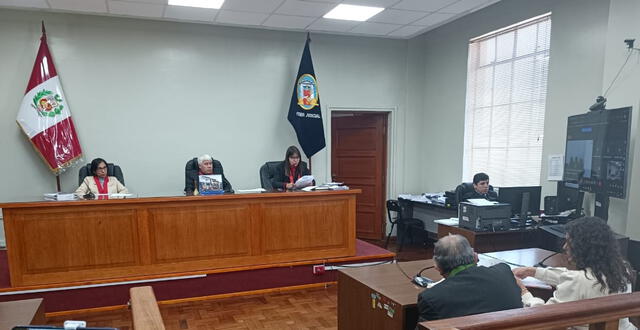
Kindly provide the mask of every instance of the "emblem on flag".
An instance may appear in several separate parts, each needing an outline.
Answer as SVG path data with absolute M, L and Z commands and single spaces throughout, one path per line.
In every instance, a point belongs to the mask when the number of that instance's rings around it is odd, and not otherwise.
M 310 74 L 304 74 L 297 80 L 297 89 L 298 105 L 304 110 L 310 110 L 318 105 L 318 98 L 315 78 Z
M 60 114 L 64 108 L 63 101 L 59 94 L 55 94 L 49 90 L 42 90 L 33 97 L 33 104 L 31 105 L 38 113 L 41 116 L 55 117 L 55 116 Z

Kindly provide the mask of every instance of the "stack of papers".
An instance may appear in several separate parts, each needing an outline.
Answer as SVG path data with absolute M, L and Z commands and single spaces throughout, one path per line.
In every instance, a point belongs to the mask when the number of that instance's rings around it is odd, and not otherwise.
M 306 191 L 330 190 L 349 190 L 349 186 L 342 185 L 342 183 L 330 182 L 332 183 L 326 183 L 322 185 L 316 186 L 309 186 L 301 189 L 301 190 Z
M 135 195 L 131 194 L 127 193 L 128 194 L 122 193 L 112 193 L 114 194 L 110 194 L 109 197 L 114 198 L 123 198 L 132 197 Z
M 261 193 L 266 191 L 265 189 L 261 188 L 256 188 L 252 189 L 239 189 L 234 192 L 238 193 Z
M 436 223 L 451 226 L 457 226 L 459 223 L 459 219 L 456 217 L 451 217 L 453 218 L 445 219 L 439 219 L 433 221 Z
M 481 206 L 496 205 L 498 202 L 486 200 L 487 199 L 468 199 L 468 202 L 472 204 L 477 206 Z
M 301 177 L 295 182 L 294 187 L 294 188 L 299 189 L 313 185 L 314 177 L 313 175 L 306 175 Z
M 46 193 L 44 194 L 44 198 L 45 200 L 56 201 L 67 201 L 74 200 L 78 199 L 76 195 L 73 193 Z

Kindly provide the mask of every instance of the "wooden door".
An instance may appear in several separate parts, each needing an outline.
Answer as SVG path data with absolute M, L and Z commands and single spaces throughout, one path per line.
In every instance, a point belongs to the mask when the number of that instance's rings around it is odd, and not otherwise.
M 332 151 L 331 168 L 333 181 L 342 182 L 352 188 L 362 189 L 362 194 L 358 195 L 356 203 L 356 233 L 358 238 L 379 239 L 383 238 L 386 219 L 385 212 L 387 148 L 387 123 L 388 113 L 372 112 L 332 112 Z

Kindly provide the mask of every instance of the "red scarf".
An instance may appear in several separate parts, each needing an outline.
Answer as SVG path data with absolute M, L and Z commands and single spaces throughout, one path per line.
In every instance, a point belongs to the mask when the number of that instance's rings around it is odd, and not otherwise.
M 100 184 L 100 181 L 98 176 L 94 176 L 94 182 L 95 182 L 98 189 L 98 192 L 101 196 L 98 197 L 98 199 L 108 199 L 108 196 L 106 196 L 108 193 L 108 186 L 109 178 L 107 175 L 104 180 L 103 185 Z M 105 195 L 101 195 L 104 194 L 105 194 Z

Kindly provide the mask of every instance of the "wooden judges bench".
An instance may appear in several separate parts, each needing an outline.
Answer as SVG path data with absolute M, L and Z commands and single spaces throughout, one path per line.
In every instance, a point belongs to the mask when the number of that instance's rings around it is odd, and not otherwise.
M 169 197 L 53 202 L 29 202 L 0 204 L 3 211 L 11 283 L 12 287 L 36 286 L 109 281 L 128 279 L 171 276 L 176 274 L 203 273 L 215 269 L 286 263 L 307 260 L 322 259 L 355 255 L 355 202 L 359 189 L 345 191 L 295 192 L 178 197 Z

